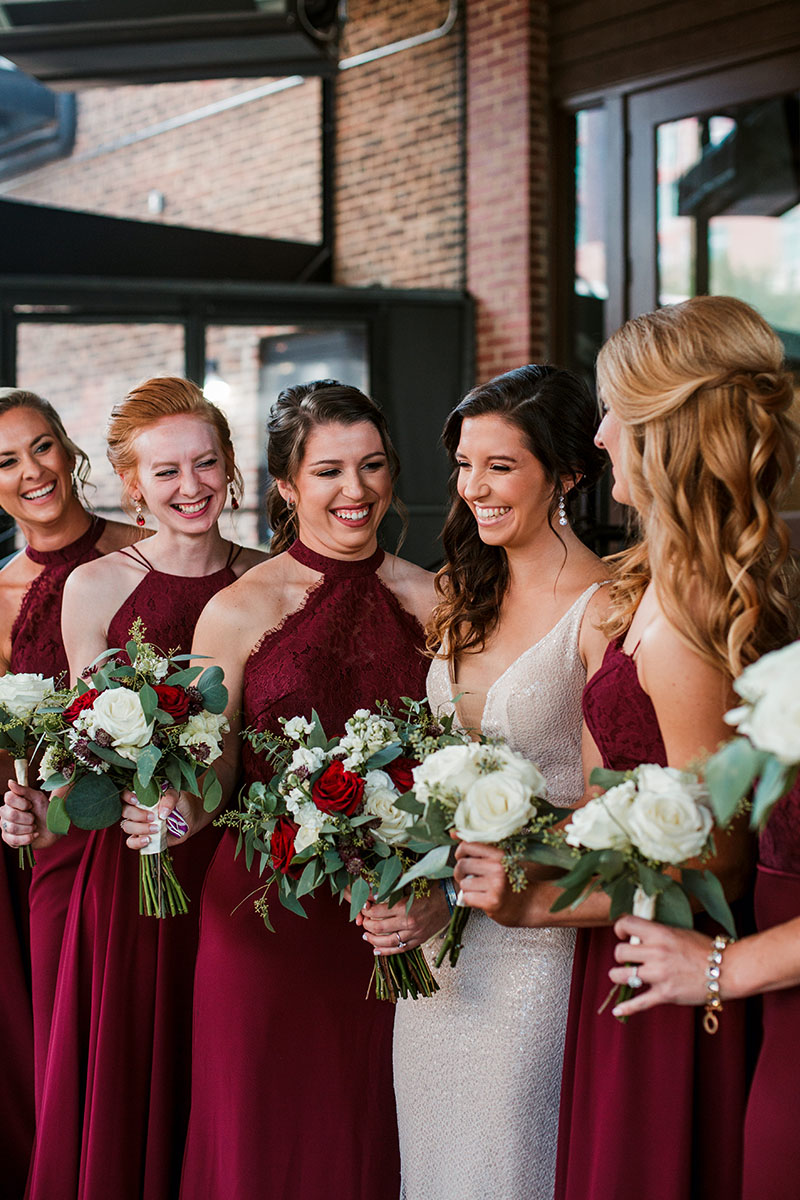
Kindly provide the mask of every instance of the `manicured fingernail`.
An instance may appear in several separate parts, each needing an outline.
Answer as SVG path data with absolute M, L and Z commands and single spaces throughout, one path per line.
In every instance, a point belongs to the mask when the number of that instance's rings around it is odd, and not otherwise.
M 149 836 L 142 836 L 140 839 L 141 845 L 144 846 L 149 844 L 151 840 Z
M 168 808 L 159 809 L 158 816 L 163 821 L 167 819 L 170 814 L 172 810 Z
M 612 1016 L 617 1017 L 623 1015 L 622 1010 L 622 1006 L 617 1006 L 612 1009 Z
M 149 825 L 149 829 L 151 833 L 156 834 L 158 833 L 160 828 L 158 823 L 151 822 Z
M 373 952 L 375 957 L 383 955 L 381 950 L 376 948 Z
M 139 802 L 135 792 L 131 792 L 131 800 L 134 805 L 139 806 Z
M 363 933 L 362 936 L 362 940 L 368 941 L 369 939 L 367 933 Z

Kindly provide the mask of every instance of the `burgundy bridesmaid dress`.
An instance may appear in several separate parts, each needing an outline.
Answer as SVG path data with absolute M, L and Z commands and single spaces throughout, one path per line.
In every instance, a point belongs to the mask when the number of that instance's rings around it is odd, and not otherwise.
M 228 830 L 217 851 L 204 887 L 196 980 L 192 1106 L 181 1194 L 184 1200 L 205 1196 L 232 1200 L 332 1200 L 396 1200 L 401 1182 L 392 1078 L 392 1005 L 371 998 L 373 955 L 343 907 L 321 891 L 305 904 L 307 920 L 283 909 L 274 891 L 269 896 L 273 934 L 253 908 L 252 892 L 260 885 L 256 870 L 248 871 L 243 854 L 235 859 L 236 834 Z M 243 689 L 244 725 L 280 732 L 279 718 L 318 712 L 328 736 L 343 734 L 345 721 L 357 708 L 424 695 L 427 663 L 422 654 L 422 628 L 375 575 L 384 557 L 381 549 L 364 561 L 346 561 L 324 558 L 297 542 L 287 552 L 322 576 L 301 607 L 261 638 L 246 662 Z M 243 754 L 246 783 L 269 777 L 267 763 L 245 746 Z
M 726 1002 L 717 1035 L 711 1037 L 702 1030 L 703 1009 L 665 1005 L 636 1016 L 624 1025 L 611 1015 L 610 1006 L 597 1015 L 611 988 L 608 974 L 617 940 L 611 927 L 578 931 L 573 972 L 562 1084 L 556 1192 L 557 1200 L 701 1200 L 737 1200 L 741 1193 L 742 1134 L 749 1066 L 747 1005 L 743 1002 Z M 666 765 L 666 753 L 653 706 L 639 683 L 634 660 L 612 642 L 599 669 L 586 685 L 583 702 L 585 719 L 608 769 L 626 770 L 646 762 Z M 699 917 L 698 928 L 706 927 L 707 918 Z
M 745 1133 L 743 1200 L 763 1200 L 768 1197 L 783 1200 L 796 1200 L 800 1195 L 800 1151 L 798 1147 L 798 1117 L 800 1113 L 800 1064 L 798 1053 L 798 1033 L 800 1029 L 800 986 L 766 993 L 763 997 L 763 1041 L 748 1102 Z M 800 781 L 775 808 L 761 838 L 755 897 L 757 928 L 763 930 L 800 916 L 800 785 Z
M 0 1086 L 0 1131 L 4 1184 L 10 1197 L 23 1195 L 33 1135 L 34 1093 L 41 1081 L 67 903 L 85 839 L 80 830 L 76 836 L 37 853 L 34 871 L 19 871 L 17 851 L 3 845 L 0 885 L 0 928 L 2 932 L 2 972 L 0 976 L 0 1027 L 15 1032 L 8 1045 Z M 25 593 L 11 632 L 12 648 L 10 670 L 15 673 L 39 673 L 57 680 L 69 672 L 61 635 L 61 609 L 64 584 L 74 567 L 101 556 L 95 547 L 107 523 L 95 517 L 86 532 L 73 543 L 54 551 L 40 551 L 28 546 L 24 554 L 43 567 Z
M 172 852 L 177 875 L 191 902 L 189 914 L 160 920 L 138 914 L 138 855 L 126 847 L 123 832 L 114 827 L 89 834 L 69 903 L 48 1054 L 27 1196 L 40 1200 L 176 1200 L 188 1113 L 191 1045 L 192 984 L 203 878 L 220 835 L 212 826 Z M 110 647 L 125 647 L 134 618 L 143 618 L 146 638 L 165 650 L 190 650 L 196 620 L 211 597 L 237 578 L 230 564 L 209 576 L 184 578 L 155 571 L 135 546 L 123 552 L 144 561 L 150 569 L 109 623 L 108 639 Z

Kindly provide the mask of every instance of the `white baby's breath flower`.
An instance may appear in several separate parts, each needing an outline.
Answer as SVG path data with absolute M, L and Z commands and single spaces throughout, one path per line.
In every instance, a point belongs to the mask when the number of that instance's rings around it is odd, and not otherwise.
M 299 820 L 299 814 L 303 810 L 305 805 L 312 803 L 307 792 L 300 787 L 294 786 L 286 793 L 286 802 L 287 810 L 291 813 L 295 820 Z M 316 812 L 316 806 L 312 804 Z
M 302 746 L 295 750 L 289 763 L 288 770 L 295 773 L 302 769 L 311 774 L 320 769 L 326 762 L 326 752 L 320 748 L 307 748 Z
M 298 806 L 295 817 L 299 825 L 294 844 L 295 853 L 299 853 L 318 840 L 320 830 L 325 824 L 327 817 L 313 803 L 306 800 L 303 804 Z

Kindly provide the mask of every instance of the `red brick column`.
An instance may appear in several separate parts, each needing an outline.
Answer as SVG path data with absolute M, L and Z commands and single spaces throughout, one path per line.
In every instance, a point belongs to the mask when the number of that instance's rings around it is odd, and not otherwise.
M 476 377 L 481 381 L 520 364 L 545 358 L 548 344 L 548 248 L 549 158 L 547 72 L 547 4 L 521 0 L 468 0 L 466 69 L 467 287 L 477 301 Z

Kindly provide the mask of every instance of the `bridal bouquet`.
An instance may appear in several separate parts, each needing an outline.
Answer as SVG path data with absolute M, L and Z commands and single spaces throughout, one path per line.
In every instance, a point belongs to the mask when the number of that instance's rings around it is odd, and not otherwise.
M 720 824 L 726 825 L 745 802 L 752 787 L 756 783 L 751 806 L 751 820 L 754 827 L 763 827 L 776 802 L 789 791 L 797 778 L 800 759 L 800 640 L 780 650 L 768 653 L 743 671 L 732 685 L 744 703 L 726 714 L 725 720 L 737 729 L 739 736 L 724 745 L 706 764 L 705 773 L 714 812 Z
M 611 897 L 611 921 L 626 913 L 684 928 L 692 928 L 693 916 L 689 896 L 695 896 L 709 914 L 735 938 L 734 920 L 718 879 L 709 871 L 686 867 L 687 860 L 710 857 L 714 851 L 712 833 L 713 819 L 706 789 L 695 774 L 647 763 L 625 773 L 600 769 L 593 771 L 589 782 L 608 789 L 572 814 L 572 819 L 557 836 L 572 849 L 577 860 L 569 872 L 556 881 L 565 890 L 552 907 L 552 911 L 576 906 L 599 888 Z M 620 985 L 618 1001 L 626 1000 L 631 993 L 629 985 Z M 669 868 L 680 868 L 679 879 L 667 873 Z
M 411 832 L 418 841 L 433 848 L 399 880 L 401 887 L 420 877 L 439 878 L 453 875 L 451 829 L 461 840 L 495 844 L 505 851 L 505 866 L 513 890 L 522 891 L 527 883 L 522 861 L 549 854 L 543 843 L 543 833 L 565 814 L 546 803 L 546 781 L 534 763 L 502 743 L 483 740 L 433 750 L 413 771 L 413 800 L 408 805 L 418 818 Z M 460 893 L 435 964 L 438 968 L 448 955 L 451 966 L 455 966 L 462 948 L 463 934 L 471 910 L 462 904 Z
M 16 781 L 21 785 L 28 786 L 28 745 L 36 739 L 36 715 L 39 708 L 53 693 L 55 687 L 53 678 L 46 679 L 40 674 L 19 673 L 0 676 L 0 749 L 4 750 L 13 758 Z M 19 866 L 34 865 L 34 856 L 29 846 L 19 850 Z
M 223 813 L 220 823 L 238 828 L 237 855 L 243 847 L 248 868 L 258 855 L 259 873 L 271 870 L 254 905 L 271 931 L 266 893 L 275 884 L 280 902 L 288 909 L 305 917 L 302 900 L 324 885 L 336 896 L 350 890 L 350 915 L 353 920 L 370 896 L 389 903 L 397 895 L 399 879 L 419 857 L 411 832 L 415 819 L 407 804 L 415 764 L 437 747 L 461 742 L 461 735 L 452 733 L 452 719 L 437 721 L 424 703 L 404 699 L 405 711 L 396 716 L 384 705 L 375 712 L 361 708 L 346 722 L 344 736 L 328 740 L 318 714 L 281 720 L 283 735 L 250 731 L 246 735 L 257 752 L 265 755 L 275 771 L 269 783 L 253 782 L 239 812 Z M 439 989 L 419 948 L 397 955 L 376 958 L 376 995 L 381 999 L 429 996 Z M 426 894 L 428 881 L 417 875 L 415 885 L 416 894 Z
M 59 834 L 67 833 L 71 823 L 88 830 L 108 828 L 121 820 L 121 792 L 129 788 L 142 806 L 155 812 L 162 792 L 169 786 L 203 797 L 205 808 L 213 810 L 221 798 L 221 787 L 211 764 L 219 757 L 228 722 L 223 713 L 228 700 L 221 669 L 179 666 L 191 658 L 188 654 L 169 656 L 144 640 L 142 622 L 136 618 L 125 651 L 109 649 L 89 667 L 75 688 L 56 693 L 51 707 L 39 709 L 40 730 L 48 744 L 39 767 L 43 790 L 67 789 L 62 796 L 53 796 L 48 808 L 47 827 Z M 140 851 L 140 913 L 160 917 L 187 912 L 188 901 L 175 874 L 167 844 L 167 821 L 161 821 L 159 835 Z

